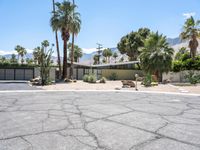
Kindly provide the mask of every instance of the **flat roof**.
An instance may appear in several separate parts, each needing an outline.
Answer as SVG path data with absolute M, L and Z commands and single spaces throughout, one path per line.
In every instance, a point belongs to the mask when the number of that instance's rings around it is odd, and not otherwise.
M 115 63 L 105 64 L 91 65 L 82 64 L 80 63 L 76 63 L 74 62 L 75 65 L 89 67 L 103 67 L 116 66 L 129 65 L 135 64 L 139 64 L 141 62 L 139 61 L 130 61 L 128 62 Z

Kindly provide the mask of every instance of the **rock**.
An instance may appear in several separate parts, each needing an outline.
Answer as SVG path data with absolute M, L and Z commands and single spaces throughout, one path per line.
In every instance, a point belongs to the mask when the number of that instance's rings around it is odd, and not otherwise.
M 129 80 L 125 80 L 121 81 L 123 85 L 122 87 L 125 88 L 130 88 L 128 87 L 134 88 L 135 87 L 135 83 L 133 81 Z
M 66 79 L 65 77 L 64 82 L 68 83 L 72 83 L 72 80 L 67 78 Z
M 171 83 L 171 80 L 169 79 L 164 80 L 162 83 L 165 84 Z

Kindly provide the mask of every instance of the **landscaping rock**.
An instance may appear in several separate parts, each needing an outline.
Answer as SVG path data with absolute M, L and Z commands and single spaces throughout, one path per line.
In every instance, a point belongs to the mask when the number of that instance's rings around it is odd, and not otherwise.
M 123 80 L 122 82 L 123 86 L 121 87 L 126 88 L 130 88 L 128 87 L 134 88 L 135 87 L 135 83 L 133 81 L 129 80 Z

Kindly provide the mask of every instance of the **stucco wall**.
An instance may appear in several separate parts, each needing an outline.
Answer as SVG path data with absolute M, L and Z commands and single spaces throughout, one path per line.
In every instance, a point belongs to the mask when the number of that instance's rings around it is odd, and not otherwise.
M 143 76 L 143 72 L 140 70 L 128 70 L 112 69 L 103 69 L 102 72 L 102 76 L 107 78 L 108 80 L 112 74 L 113 73 L 115 73 L 117 75 L 117 79 L 120 80 L 133 80 L 135 78 L 135 74 L 139 74 L 139 76 Z
M 175 73 L 177 72 L 170 72 L 166 74 L 167 73 L 163 73 L 162 80 L 165 81 L 163 80 L 168 80 L 168 79 L 172 82 L 188 82 L 186 78 L 185 77 L 187 74 L 188 76 L 189 71 L 183 71 L 179 72 Z M 199 69 L 198 71 L 194 71 L 195 74 L 200 74 L 200 73 Z

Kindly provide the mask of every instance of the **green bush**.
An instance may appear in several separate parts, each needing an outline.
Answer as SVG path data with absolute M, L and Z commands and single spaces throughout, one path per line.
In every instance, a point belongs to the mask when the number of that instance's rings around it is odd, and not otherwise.
M 116 73 L 112 73 L 110 76 L 110 80 L 114 80 L 113 81 L 117 80 L 117 74 Z
M 89 75 L 84 75 L 83 80 L 84 82 L 88 82 L 89 80 Z
M 182 70 L 183 64 L 181 61 L 174 61 L 173 64 L 172 68 L 174 69 L 171 69 L 175 72 L 178 72 Z
M 107 78 L 103 77 L 100 79 L 100 83 L 106 83 L 106 79 Z
M 83 80 L 85 82 L 92 83 L 96 83 L 97 79 L 95 74 L 92 74 L 88 75 L 84 75 Z
M 173 62 L 172 70 L 175 72 L 178 72 L 184 70 L 200 70 L 200 56 L 197 56 L 195 59 L 189 58 L 176 61 Z
M 152 82 L 152 75 L 148 73 L 145 77 L 143 83 L 145 87 L 150 87 Z
M 90 76 L 89 74 L 88 81 L 90 83 L 96 83 L 97 79 L 95 74 L 91 74 Z
M 191 71 L 188 73 L 189 74 L 184 77 L 189 80 L 190 83 L 196 85 L 194 84 L 200 83 L 200 75 L 194 75 L 196 74 L 192 71 Z

